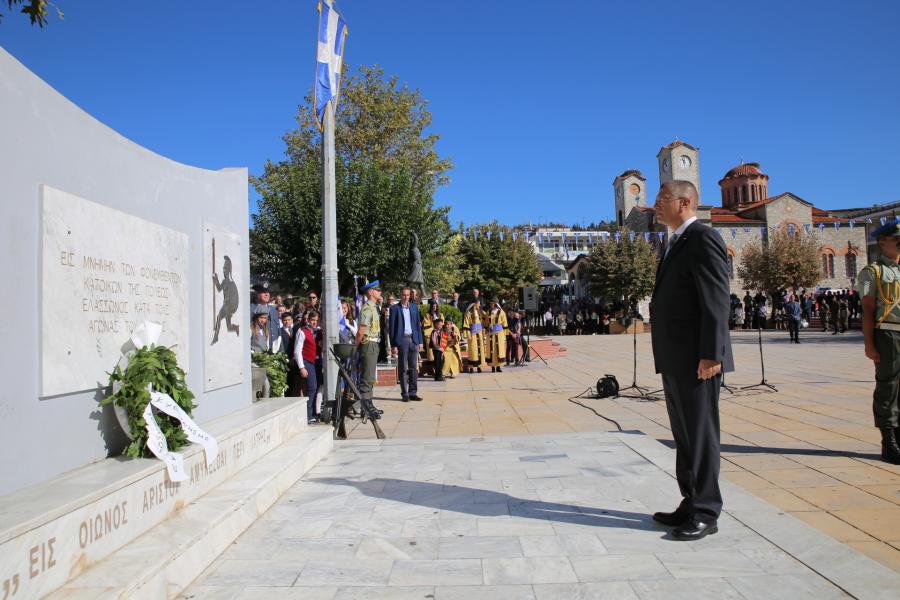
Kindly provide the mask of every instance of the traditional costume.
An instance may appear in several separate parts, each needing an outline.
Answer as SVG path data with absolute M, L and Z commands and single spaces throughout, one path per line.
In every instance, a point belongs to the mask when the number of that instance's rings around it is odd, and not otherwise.
M 467 309 L 464 316 L 463 327 L 463 334 L 467 339 L 467 361 L 469 373 L 474 368 L 480 369 L 487 366 L 485 355 L 485 338 L 483 329 L 482 312 L 477 303 L 471 303 Z

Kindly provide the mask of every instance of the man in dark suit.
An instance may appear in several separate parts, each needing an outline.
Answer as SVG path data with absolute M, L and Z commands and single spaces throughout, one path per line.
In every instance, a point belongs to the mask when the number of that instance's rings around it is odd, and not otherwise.
M 411 302 L 411 289 L 405 286 L 401 291 L 401 299 L 399 303 L 390 307 L 388 319 L 388 327 L 393 356 L 398 356 L 398 372 L 401 388 L 401 397 L 404 402 L 423 400 L 417 393 L 417 375 L 419 351 L 423 348 L 424 340 L 418 308 L 415 302 Z
M 672 536 L 680 541 L 700 539 L 717 531 L 717 520 L 722 508 L 722 499 L 718 481 L 720 465 L 720 433 L 718 404 L 722 373 L 734 370 L 728 322 L 730 290 L 726 247 L 719 234 L 697 220 L 698 191 L 691 182 L 675 180 L 662 185 L 655 206 L 657 220 L 674 230 L 657 269 L 656 280 L 651 301 L 651 335 L 656 372 L 662 375 L 666 404 L 676 448 L 676 474 L 683 501 L 673 513 L 654 513 L 653 518 L 662 524 L 673 527 Z

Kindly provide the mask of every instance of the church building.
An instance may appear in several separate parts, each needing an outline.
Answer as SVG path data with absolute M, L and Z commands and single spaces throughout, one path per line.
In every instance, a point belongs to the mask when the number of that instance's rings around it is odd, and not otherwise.
M 818 284 L 822 288 L 841 289 L 854 287 L 859 269 L 866 265 L 866 223 L 862 220 L 855 220 L 817 208 L 810 202 L 790 192 L 769 196 L 769 178 L 756 162 L 742 163 L 729 170 L 718 182 L 721 196 L 719 206 L 704 205 L 702 195 L 697 218 L 717 230 L 725 242 L 728 252 L 732 291 L 741 296 L 745 288 L 736 274 L 743 248 L 762 239 L 765 244 L 769 234 L 779 230 L 811 233 L 818 241 L 821 278 Z M 663 246 L 669 233 L 666 227 L 656 221 L 653 201 L 657 190 L 647 190 L 646 180 L 639 170 L 627 170 L 613 180 L 617 224 L 637 233 L 652 232 L 650 238 L 656 244 Z M 657 155 L 660 185 L 672 180 L 689 180 L 700 190 L 699 148 L 677 140 L 660 149 Z M 664 232 L 663 239 L 659 239 L 656 232 Z

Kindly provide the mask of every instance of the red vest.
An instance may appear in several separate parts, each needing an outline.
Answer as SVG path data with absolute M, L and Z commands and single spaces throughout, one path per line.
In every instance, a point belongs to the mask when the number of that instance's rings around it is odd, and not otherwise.
M 304 341 L 302 351 L 302 356 L 304 360 L 313 363 L 315 363 L 317 356 L 317 344 L 315 334 L 308 326 L 303 329 L 304 335 Z

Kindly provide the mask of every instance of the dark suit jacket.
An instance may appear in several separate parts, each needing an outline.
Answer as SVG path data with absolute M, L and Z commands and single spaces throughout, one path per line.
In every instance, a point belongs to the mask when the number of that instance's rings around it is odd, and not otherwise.
M 284 330 L 283 326 L 279 331 L 281 339 L 281 350 L 284 351 L 291 360 L 293 359 L 294 351 L 294 335 L 290 334 Z
M 658 266 L 653 294 L 651 300 L 651 335 L 656 372 L 677 375 L 688 375 L 696 373 L 700 358 L 721 361 L 723 372 L 733 371 L 734 367 L 729 329 L 730 291 L 726 245 L 719 234 L 697 220 L 688 226 Z
M 404 335 L 404 324 L 402 310 L 402 305 L 399 303 L 389 307 L 388 328 L 392 347 L 397 347 L 400 340 L 402 340 Z M 412 338 L 416 345 L 424 344 L 423 333 L 421 327 L 421 320 L 418 309 L 415 303 L 409 302 Z

